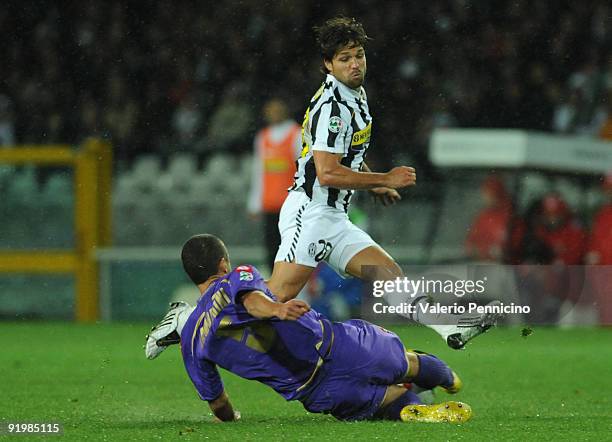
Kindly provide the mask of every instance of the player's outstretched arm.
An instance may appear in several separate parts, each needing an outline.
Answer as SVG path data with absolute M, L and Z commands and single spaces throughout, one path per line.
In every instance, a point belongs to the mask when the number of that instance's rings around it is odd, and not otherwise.
M 361 189 L 366 190 L 381 187 L 385 187 L 393 189 L 407 187 L 416 183 L 416 173 L 413 167 L 402 166 L 396 167 L 385 173 L 365 172 L 357 172 L 341 164 L 341 156 L 329 152 L 314 150 L 313 155 L 318 180 L 321 185 L 342 189 Z
M 260 291 L 251 291 L 242 296 L 242 302 L 250 315 L 260 319 L 266 319 L 276 317 L 282 320 L 296 320 L 310 310 L 309 304 L 303 301 L 294 299 L 283 303 L 274 301 Z
M 234 411 L 232 406 L 226 393 L 223 391 L 220 396 L 216 399 L 209 402 L 209 406 L 211 410 L 215 416 L 219 421 L 224 422 L 236 421 L 240 419 L 240 412 Z

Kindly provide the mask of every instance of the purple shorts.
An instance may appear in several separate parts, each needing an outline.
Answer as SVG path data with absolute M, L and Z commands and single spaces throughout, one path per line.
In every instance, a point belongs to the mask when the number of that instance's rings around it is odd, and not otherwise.
M 404 346 L 397 335 L 371 323 L 361 320 L 351 320 L 340 323 L 333 323 L 334 341 L 328 357 L 313 381 L 313 385 L 300 400 L 308 411 L 316 413 L 328 413 L 341 420 L 361 420 L 371 418 L 382 403 L 388 386 L 399 383 L 405 376 L 408 368 Z

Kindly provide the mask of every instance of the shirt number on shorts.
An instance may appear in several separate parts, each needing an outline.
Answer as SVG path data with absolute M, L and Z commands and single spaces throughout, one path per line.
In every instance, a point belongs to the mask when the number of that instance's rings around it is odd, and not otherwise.
M 314 258 L 316 262 L 319 262 L 327 258 L 331 252 L 332 248 L 332 244 L 331 243 L 324 240 L 319 240 L 318 243 L 322 246 L 321 250 L 317 253 L 316 254 Z

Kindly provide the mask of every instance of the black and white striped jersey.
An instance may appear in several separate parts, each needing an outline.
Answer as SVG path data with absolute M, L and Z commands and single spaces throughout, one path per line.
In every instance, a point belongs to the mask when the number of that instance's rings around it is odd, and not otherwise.
M 341 164 L 355 171 L 359 171 L 370 143 L 372 121 L 367 102 L 367 97 L 363 86 L 358 90 L 354 90 L 343 84 L 332 75 L 328 74 L 323 84 L 313 97 L 305 114 L 302 126 L 302 151 L 296 162 L 297 170 L 291 191 L 303 191 L 313 200 L 347 212 L 353 191 L 321 186 L 317 178 L 312 150 L 319 150 L 342 155 Z

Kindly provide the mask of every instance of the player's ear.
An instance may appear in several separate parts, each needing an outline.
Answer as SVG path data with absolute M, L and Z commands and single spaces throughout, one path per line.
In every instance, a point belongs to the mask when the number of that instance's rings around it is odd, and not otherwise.
M 219 273 L 225 274 L 230 272 L 231 270 L 231 266 L 229 261 L 230 260 L 224 257 L 220 260 L 218 268 Z
M 331 73 L 333 65 L 332 62 L 332 60 L 324 59 L 323 61 L 326 68 L 329 73 Z

